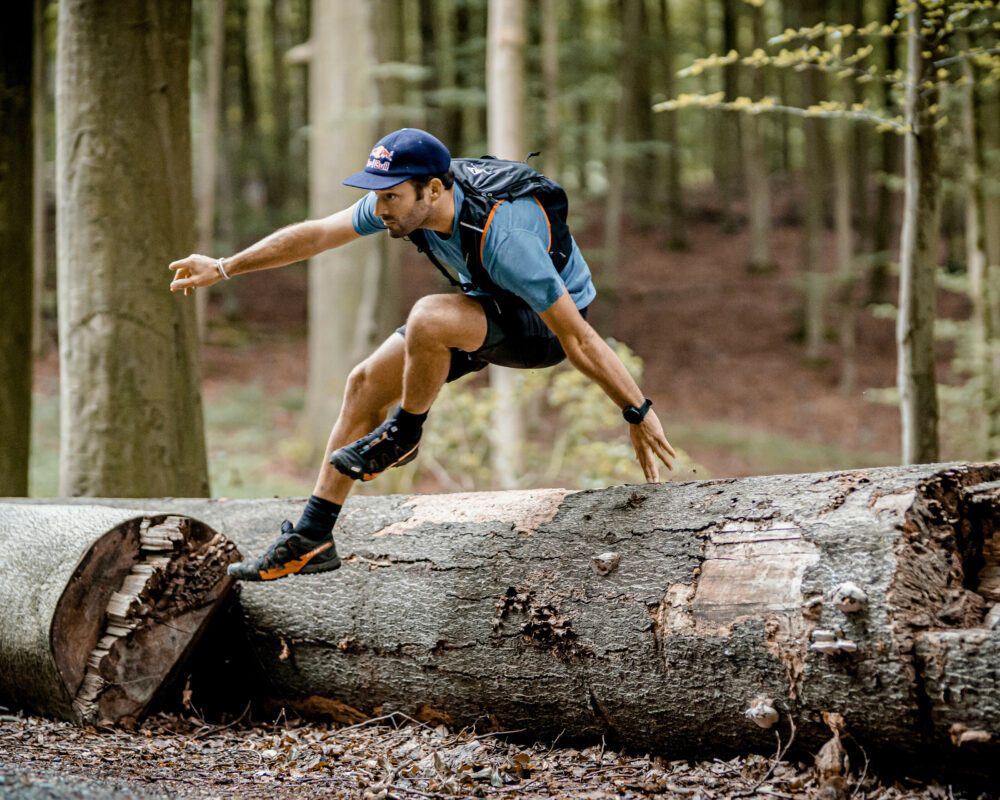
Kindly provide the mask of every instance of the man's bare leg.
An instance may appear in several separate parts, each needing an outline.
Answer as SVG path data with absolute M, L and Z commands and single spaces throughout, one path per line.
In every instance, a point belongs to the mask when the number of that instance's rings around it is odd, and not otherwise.
M 447 294 L 426 296 L 416 303 L 407 319 L 405 364 L 403 382 L 402 405 L 405 410 L 414 414 L 421 414 L 428 411 L 447 378 L 451 360 L 450 347 L 472 352 L 481 347 L 487 335 L 487 318 L 480 303 L 463 295 Z
M 485 313 L 479 303 L 462 295 L 432 295 L 423 298 L 415 304 L 407 320 L 401 406 L 392 419 L 370 428 L 370 433 L 333 451 L 330 459 L 336 470 L 351 479 L 370 480 L 387 469 L 407 463 L 415 458 L 418 450 L 423 422 L 434 399 L 447 378 L 451 362 L 451 347 L 471 352 L 479 348 L 485 339 L 488 327 Z
M 390 406 L 399 401 L 402 391 L 405 356 L 405 340 L 397 333 L 393 333 L 375 352 L 352 370 L 347 383 L 341 409 L 328 441 L 321 469 L 312 494 L 342 506 L 350 490 L 354 480 L 337 471 L 329 462 L 329 456 L 336 449 L 360 438 L 370 432 L 384 420 Z

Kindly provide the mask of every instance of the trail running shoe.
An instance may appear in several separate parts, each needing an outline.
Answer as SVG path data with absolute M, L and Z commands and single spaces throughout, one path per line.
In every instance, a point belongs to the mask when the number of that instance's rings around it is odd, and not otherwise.
M 388 469 L 408 463 L 417 456 L 420 438 L 419 430 L 412 438 L 404 436 L 398 426 L 395 419 L 391 418 L 376 428 L 373 432 L 350 444 L 340 448 L 331 454 L 329 461 L 341 473 L 351 478 L 363 481 L 369 481 Z
M 341 561 L 337 554 L 332 534 L 319 541 L 304 536 L 294 531 L 292 523 L 286 520 L 281 524 L 281 533 L 265 554 L 255 559 L 250 559 L 234 564 L 230 564 L 227 571 L 229 575 L 245 581 L 262 581 L 273 580 L 293 574 L 307 574 L 334 570 L 340 567 Z

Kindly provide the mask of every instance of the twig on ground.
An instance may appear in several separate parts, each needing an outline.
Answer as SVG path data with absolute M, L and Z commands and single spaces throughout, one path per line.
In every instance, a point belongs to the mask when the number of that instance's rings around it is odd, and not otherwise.
M 753 786 L 744 791 L 735 793 L 733 797 L 743 797 L 751 795 L 757 792 L 764 783 L 771 777 L 778 765 L 782 760 L 794 741 L 796 730 L 793 719 L 789 715 L 790 734 L 788 742 L 782 748 L 780 734 L 777 730 L 775 733 L 778 745 L 777 751 L 770 767 L 763 777 L 756 782 Z
M 218 726 L 204 730 L 189 737 L 187 741 L 193 741 L 234 727 L 242 721 L 249 711 L 252 701 L 248 701 L 247 705 L 241 714 L 234 720 L 226 725 Z

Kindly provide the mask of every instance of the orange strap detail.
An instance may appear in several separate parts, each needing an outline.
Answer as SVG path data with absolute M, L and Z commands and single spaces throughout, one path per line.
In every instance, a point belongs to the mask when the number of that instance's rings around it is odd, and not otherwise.
M 485 240 L 487 232 L 492 222 L 494 214 L 499 207 L 504 201 L 500 200 L 494 205 L 489 214 L 483 229 L 482 237 L 480 245 L 479 259 L 485 270 L 484 253 Z
M 548 232 L 548 239 L 547 252 L 551 251 L 552 238 L 551 225 L 550 221 L 544 207 L 534 194 L 532 197 L 541 209 L 546 220 Z

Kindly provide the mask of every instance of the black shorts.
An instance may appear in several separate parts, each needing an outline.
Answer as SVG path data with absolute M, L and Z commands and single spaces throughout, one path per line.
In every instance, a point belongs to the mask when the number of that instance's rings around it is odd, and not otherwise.
M 565 359 L 565 353 L 558 339 L 536 313 L 523 300 L 513 297 L 468 296 L 483 306 L 487 321 L 487 334 L 481 347 L 472 353 L 451 347 L 451 363 L 446 382 L 451 382 L 468 374 L 481 370 L 490 364 L 522 369 L 535 369 L 553 366 Z M 396 330 L 405 337 L 405 324 Z M 580 312 L 586 318 L 587 308 Z

